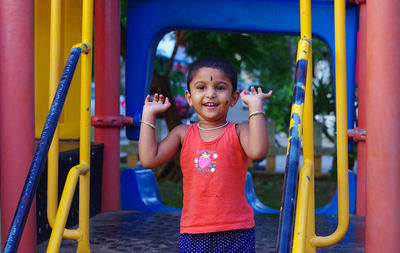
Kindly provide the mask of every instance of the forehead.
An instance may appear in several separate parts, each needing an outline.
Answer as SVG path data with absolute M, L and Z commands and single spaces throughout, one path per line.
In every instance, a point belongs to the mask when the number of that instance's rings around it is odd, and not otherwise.
M 201 81 L 215 81 L 222 80 L 227 81 L 230 83 L 231 83 L 229 79 L 224 73 L 224 72 L 218 69 L 214 68 L 206 67 L 202 67 L 197 71 L 193 77 L 192 82 Z

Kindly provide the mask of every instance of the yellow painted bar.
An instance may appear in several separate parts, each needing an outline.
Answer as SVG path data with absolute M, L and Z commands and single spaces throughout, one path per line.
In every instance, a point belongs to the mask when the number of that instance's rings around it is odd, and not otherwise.
M 297 62 L 301 59 L 307 60 L 308 62 L 309 58 L 309 51 L 311 47 L 311 42 L 310 40 L 306 38 L 301 38 L 298 44 L 298 45 L 296 61 Z
M 61 4 L 61 0 L 51 0 L 50 27 L 50 59 L 49 90 L 49 107 L 51 106 L 61 75 Z M 48 154 L 48 176 L 47 199 L 47 216 L 50 227 L 53 227 L 56 215 L 58 203 L 58 168 L 59 146 L 59 128 L 57 123 L 57 127 L 54 133 L 53 139 Z
M 299 181 L 299 193 L 297 201 L 296 210 L 295 230 L 293 246 L 293 252 L 315 252 L 315 248 L 310 243 L 310 239 L 314 237 L 315 233 L 314 194 L 314 169 L 313 128 L 313 114 L 312 91 L 312 77 L 312 64 L 312 51 L 310 43 L 310 40 L 304 39 L 308 36 L 304 36 L 304 38 L 299 41 L 297 60 L 301 59 L 305 59 L 308 61 L 307 68 L 307 74 L 305 99 L 303 108 L 304 112 L 303 117 L 303 158 L 305 162 L 300 174 Z M 304 181 L 306 177 L 308 181 Z
M 61 0 L 51 0 L 50 27 L 50 59 L 49 90 L 49 105 L 50 107 L 56 91 L 61 75 L 61 18 L 62 14 L 61 7 Z M 59 127 L 57 127 L 55 131 L 51 146 L 48 155 L 48 176 L 47 199 L 47 216 L 50 227 L 53 228 L 55 222 L 58 205 L 58 162 L 59 152 Z M 64 231 L 64 237 L 67 238 L 72 239 L 76 237 L 76 232 L 72 230 L 66 229 Z
M 315 235 L 315 191 L 314 164 L 314 150 L 313 127 L 313 122 L 314 118 L 313 113 L 313 95 L 312 78 L 308 78 L 306 85 L 306 90 L 304 106 L 304 112 L 303 119 L 304 117 L 303 140 L 303 159 L 306 161 L 311 161 L 313 165 L 310 170 L 310 178 L 311 180 L 308 186 L 310 189 L 308 190 L 309 194 L 308 206 L 307 211 L 307 217 L 306 236 L 307 238 L 305 246 L 305 252 L 310 253 L 316 252 L 315 247 L 311 245 L 311 240 Z M 313 76 L 312 69 L 313 64 L 312 59 L 312 48 L 310 48 L 309 53 L 309 59 L 307 71 L 307 76 Z
M 306 160 L 301 170 L 299 179 L 300 181 L 298 192 L 299 192 L 297 200 L 297 203 L 302 203 L 297 205 L 296 210 L 296 215 L 294 235 L 293 252 L 305 252 L 306 239 L 309 239 L 306 232 L 307 228 L 308 204 L 310 197 L 309 191 L 310 193 L 311 176 L 313 168 L 313 162 L 310 160 Z
M 68 174 L 64 189 L 62 195 L 56 217 L 54 225 L 48 245 L 47 252 L 58 252 L 60 247 L 61 242 L 63 235 L 63 233 L 67 220 L 71 204 L 79 177 L 81 174 L 86 172 L 90 167 L 86 164 L 80 164 L 72 168 Z M 71 239 L 77 240 L 81 240 L 82 236 L 82 232 L 79 227 L 78 230 L 70 230 L 73 235 Z
M 308 60 L 305 99 L 304 104 L 303 127 L 303 158 L 306 162 L 303 164 L 311 164 L 308 166 L 303 166 L 302 171 L 299 173 L 309 175 L 310 181 L 307 181 L 305 186 L 302 179 L 304 176 L 299 177 L 299 192 L 306 191 L 307 199 L 297 199 L 296 214 L 295 231 L 302 231 L 302 238 L 296 238 L 297 234 L 296 232 L 294 236 L 293 252 L 304 252 L 311 253 L 316 252 L 315 247 L 311 245 L 310 241 L 315 235 L 315 201 L 314 197 L 315 193 L 314 178 L 314 151 L 313 128 L 313 122 L 314 118 L 313 113 L 313 99 L 312 78 L 313 74 L 312 69 L 312 47 L 310 44 L 307 60 Z M 311 19 L 311 0 L 300 0 L 300 14 L 301 38 L 308 41 L 311 45 L 312 34 Z M 307 210 L 302 213 L 303 222 L 299 221 L 300 217 L 296 217 L 301 210 Z M 304 219 L 306 222 L 304 225 Z
M 82 237 L 78 244 L 77 252 L 90 252 L 89 235 L 90 201 L 90 139 L 91 123 L 90 119 L 91 115 L 91 88 L 92 66 L 92 50 L 86 52 L 86 54 L 82 54 L 81 75 L 81 98 L 80 141 L 80 163 L 88 164 L 89 170 L 80 176 L 79 195 L 79 227 L 82 232 Z M 90 47 L 91 49 L 93 33 L 93 0 L 83 0 L 82 15 L 82 42 Z
M 313 239 L 312 244 L 317 247 L 330 246 L 340 241 L 344 236 L 346 234 L 349 222 L 348 175 L 348 156 L 347 133 L 347 110 L 346 105 L 347 101 L 346 86 L 346 54 L 345 31 L 345 0 L 335 0 L 334 6 L 335 18 L 335 49 L 336 53 L 335 57 L 336 65 L 336 106 L 337 147 L 338 173 L 337 171 L 338 183 L 338 227 L 334 233 L 325 237 L 318 236 Z

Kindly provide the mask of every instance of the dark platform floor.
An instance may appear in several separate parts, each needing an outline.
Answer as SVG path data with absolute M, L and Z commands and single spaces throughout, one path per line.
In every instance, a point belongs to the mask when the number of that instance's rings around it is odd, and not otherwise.
M 90 219 L 90 234 L 91 252 L 97 253 L 135 252 L 178 252 L 179 223 L 180 213 L 158 213 L 127 211 L 119 211 L 100 214 Z M 365 221 L 364 217 L 356 216 L 350 216 L 349 228 L 347 234 L 341 242 L 331 247 L 317 249 L 317 252 L 349 252 L 353 253 L 364 252 L 364 239 Z M 255 216 L 256 226 L 256 248 L 257 252 L 274 252 L 278 225 L 279 215 L 263 214 L 259 214 Z M 316 226 L 317 234 L 322 236 L 331 234 L 337 228 L 337 215 L 316 215 Z M 77 242 L 64 239 L 59 252 L 63 253 L 76 252 Z M 38 246 L 38 252 L 46 252 L 47 241 Z

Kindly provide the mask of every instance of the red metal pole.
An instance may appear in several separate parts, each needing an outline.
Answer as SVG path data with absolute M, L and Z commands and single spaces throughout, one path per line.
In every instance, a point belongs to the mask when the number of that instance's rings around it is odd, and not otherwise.
M 1 202 L 1 228 L 2 244 L 4 245 L 25 181 L 34 153 L 35 144 L 34 91 L 34 5 L 32 0 L 3 0 L 0 5 L 0 170 Z M 19 247 L 17 252 L 36 252 L 36 205 L 34 199 Z
M 398 252 L 400 248 L 400 166 L 399 158 L 400 152 L 400 58 L 400 0 L 388 0 L 383 2 L 379 0 L 367 0 L 367 90 L 366 106 L 367 110 L 366 121 L 367 140 L 366 145 L 367 159 L 366 216 L 366 252 Z
M 120 0 L 96 0 L 95 3 L 95 91 L 95 113 L 96 117 L 101 117 L 116 116 L 120 114 L 119 109 L 120 81 Z M 102 212 L 120 210 L 120 131 L 119 127 L 107 127 L 105 128 L 95 128 L 95 141 L 104 143 L 104 158 L 102 174 Z
M 358 128 L 364 130 L 366 129 L 366 92 L 367 80 L 366 75 L 367 61 L 366 57 L 367 51 L 366 49 L 367 45 L 367 32 L 366 27 L 367 23 L 366 18 L 366 6 L 365 2 L 359 4 L 359 53 L 358 51 L 359 57 L 359 65 L 358 100 Z M 357 145 L 357 188 L 356 209 L 357 215 L 365 216 L 366 200 L 366 195 L 365 191 L 366 183 L 366 142 L 360 141 Z

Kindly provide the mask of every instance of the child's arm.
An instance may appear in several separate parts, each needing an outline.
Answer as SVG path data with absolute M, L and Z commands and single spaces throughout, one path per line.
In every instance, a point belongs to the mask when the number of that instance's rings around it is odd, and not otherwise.
M 269 148 L 269 143 L 268 136 L 267 127 L 264 115 L 263 102 L 265 99 L 271 97 L 273 91 L 270 91 L 266 94 L 262 92 L 261 88 L 258 88 L 258 93 L 253 86 L 251 88 L 251 93 L 247 90 L 242 91 L 240 95 L 243 102 L 248 105 L 249 111 L 249 123 L 242 123 L 238 125 L 238 135 L 242 146 L 248 157 L 252 160 L 260 160 L 265 158 Z
M 171 104 L 168 98 L 164 98 L 162 94 L 155 94 L 153 101 L 150 101 L 150 96 L 148 95 L 145 100 L 145 104 L 143 108 L 142 119 L 139 141 L 139 157 L 143 167 L 149 168 L 153 168 L 158 166 L 172 158 L 179 148 L 181 144 L 181 136 L 186 130 L 187 126 L 181 125 L 173 129 L 164 140 L 157 144 L 155 137 L 155 124 L 156 116 L 161 113 L 166 111 L 171 105 Z

